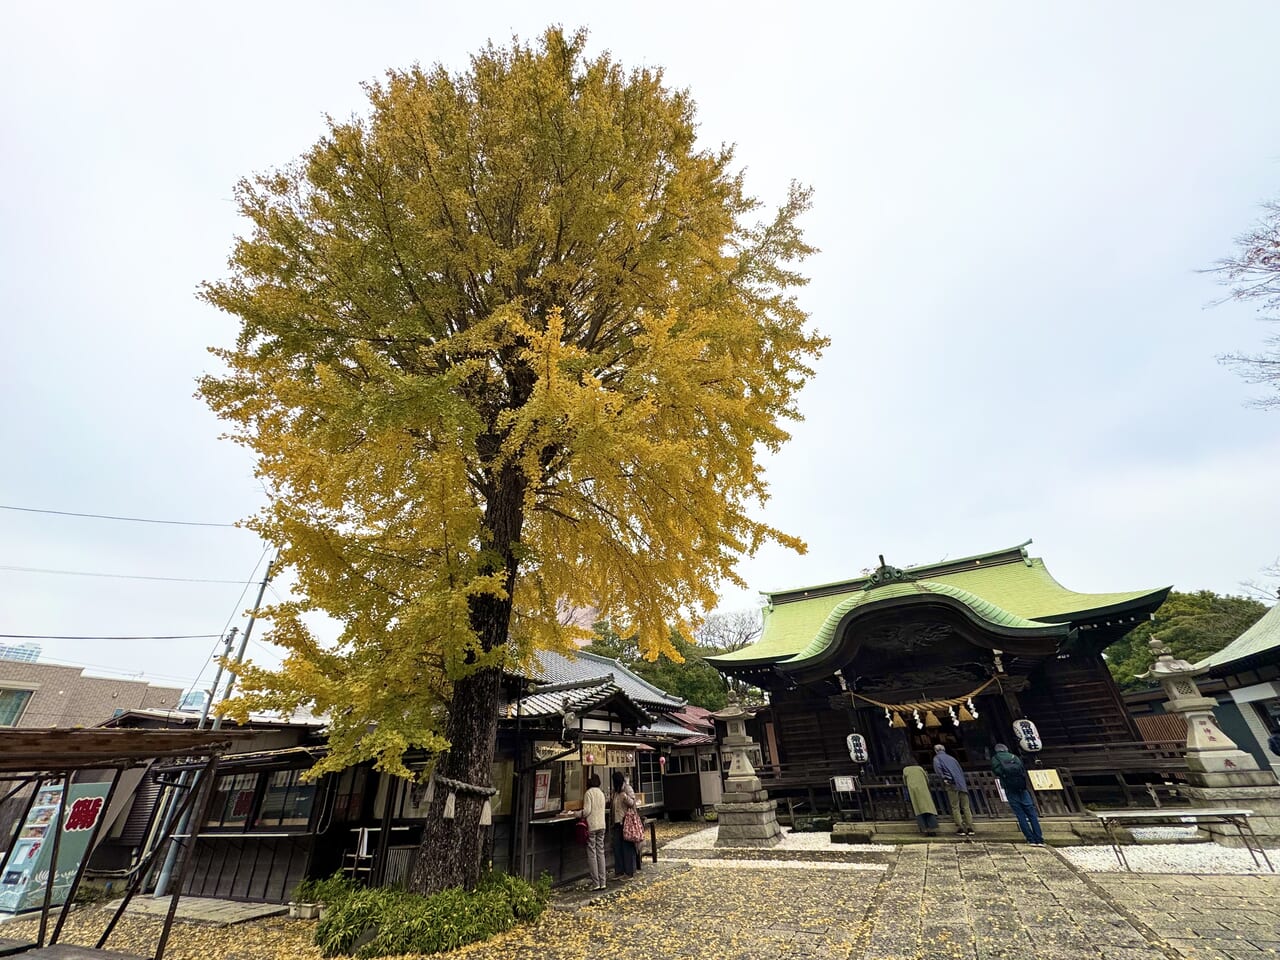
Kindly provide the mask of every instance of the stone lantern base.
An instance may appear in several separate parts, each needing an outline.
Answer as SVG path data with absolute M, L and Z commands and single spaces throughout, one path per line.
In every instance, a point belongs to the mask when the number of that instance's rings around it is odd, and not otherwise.
M 728 778 L 721 802 L 715 805 L 718 817 L 717 847 L 766 848 L 775 846 L 781 839 L 781 831 L 776 818 L 776 801 L 769 799 L 757 776 L 737 777 Z

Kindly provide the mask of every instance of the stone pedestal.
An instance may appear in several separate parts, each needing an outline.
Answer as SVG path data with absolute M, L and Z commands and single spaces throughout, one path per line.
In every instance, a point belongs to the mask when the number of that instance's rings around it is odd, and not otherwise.
M 1272 770 L 1261 770 L 1252 754 L 1242 751 L 1220 727 L 1213 712 L 1216 700 L 1202 696 L 1194 679 L 1195 668 L 1185 661 L 1174 659 L 1161 641 L 1153 638 L 1149 644 L 1158 657 L 1146 676 L 1158 679 L 1169 698 L 1163 705 L 1167 712 L 1183 716 L 1187 730 L 1188 797 L 1194 807 L 1249 809 L 1254 812 L 1248 821 L 1262 845 L 1268 847 L 1280 846 L 1280 784 Z M 1218 824 L 1203 824 L 1199 829 L 1212 840 L 1225 846 L 1241 846 L 1241 838 L 1233 826 Z
M 727 723 L 728 734 L 722 742 L 732 753 L 732 761 L 721 801 L 715 807 L 718 817 L 717 847 L 764 848 L 775 846 L 781 839 L 781 831 L 776 818 L 776 801 L 770 800 L 750 761 L 749 750 L 754 744 L 745 731 L 745 721 L 750 715 L 732 698 L 729 706 L 712 716 Z

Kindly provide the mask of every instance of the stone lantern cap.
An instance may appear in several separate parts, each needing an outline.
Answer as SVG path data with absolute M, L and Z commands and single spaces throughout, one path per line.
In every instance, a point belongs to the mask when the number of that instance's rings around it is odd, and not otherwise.
M 1157 636 L 1153 636 L 1147 645 L 1156 657 L 1151 667 L 1147 672 L 1136 676 L 1140 679 L 1159 679 L 1163 677 L 1186 676 L 1193 676 L 1206 672 L 1197 668 L 1185 660 L 1173 658 L 1171 649 Z
M 744 708 L 738 698 L 736 692 L 731 690 L 728 695 L 728 703 L 724 709 L 710 713 L 710 716 L 715 719 L 724 721 L 749 719 L 755 715 L 756 711 Z

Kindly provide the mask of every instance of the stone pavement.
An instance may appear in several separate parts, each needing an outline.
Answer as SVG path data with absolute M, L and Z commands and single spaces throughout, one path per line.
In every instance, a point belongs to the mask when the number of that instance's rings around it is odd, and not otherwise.
M 1019 844 L 977 843 L 902 847 L 888 858 L 868 853 L 866 869 L 850 870 L 847 862 L 773 863 L 763 860 L 687 860 L 688 871 L 653 877 L 653 882 L 622 889 L 603 899 L 577 903 L 578 909 L 486 945 L 484 960 L 580 957 L 583 934 L 618 960 L 699 960 L 726 957 L 798 960 L 1157 960 L 1258 960 L 1280 952 L 1280 878 L 1239 876 L 1207 878 L 1112 874 L 1083 875 L 1051 850 Z
M 1259 960 L 1280 955 L 1280 875 L 1228 876 L 1095 874 L 1089 880 L 1108 893 L 1119 909 L 1159 936 L 1181 956 L 1201 960 Z

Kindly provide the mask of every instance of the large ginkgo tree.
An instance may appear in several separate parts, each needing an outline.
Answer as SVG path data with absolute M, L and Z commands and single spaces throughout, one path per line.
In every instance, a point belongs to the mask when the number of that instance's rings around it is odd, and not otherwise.
M 502 670 L 519 668 L 540 648 L 562 648 L 573 638 L 558 613 L 568 606 L 595 607 L 650 656 L 673 655 L 669 624 L 688 636 L 721 581 L 736 582 L 735 561 L 768 540 L 803 546 L 757 518 L 767 494 L 759 459 L 785 442 L 798 395 L 824 342 L 794 298 L 799 264 L 811 252 L 797 224 L 809 194 L 794 185 L 781 209 L 760 219 L 729 149 L 698 144 L 693 100 L 654 69 L 626 70 L 606 54 L 588 58 L 585 35 L 550 29 L 537 42 L 483 47 L 464 71 L 408 68 L 367 86 L 368 110 L 354 119 L 336 121 L 297 161 L 240 183 L 236 197 L 246 223 L 224 278 L 203 287 L 204 299 L 239 320 L 235 346 L 214 350 L 224 366 L 201 382 L 201 395 L 253 454 L 272 499 L 251 522 L 297 574 L 297 599 L 271 608 L 272 639 L 288 651 L 279 669 L 248 668 L 234 710 L 310 708 L 328 717 L 331 749 L 317 773 L 371 758 L 384 770 L 407 776 L 402 754 L 411 747 L 429 750 L 437 776 L 482 788 L 490 786 Z M 481 869 L 483 792 L 458 790 L 454 817 L 443 817 L 444 790 L 437 790 L 410 883 L 421 892 L 475 883 Z M 318 613 L 336 625 L 337 636 L 314 628 Z

